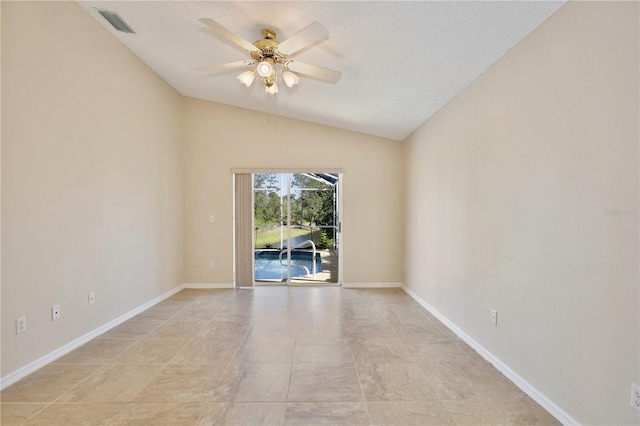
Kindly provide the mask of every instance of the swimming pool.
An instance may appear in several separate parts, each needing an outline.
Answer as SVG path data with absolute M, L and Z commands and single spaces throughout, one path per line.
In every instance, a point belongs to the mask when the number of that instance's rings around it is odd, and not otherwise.
M 287 270 L 286 266 L 280 264 L 279 256 L 280 250 L 257 250 L 254 252 L 255 266 L 255 280 L 286 280 L 287 276 Z M 291 255 L 291 277 L 298 277 L 307 275 L 307 270 L 312 274 L 313 272 L 312 252 L 296 250 L 292 250 Z M 320 253 L 316 253 L 316 273 L 323 271 Z M 282 258 L 285 264 L 287 257 L 285 251 Z

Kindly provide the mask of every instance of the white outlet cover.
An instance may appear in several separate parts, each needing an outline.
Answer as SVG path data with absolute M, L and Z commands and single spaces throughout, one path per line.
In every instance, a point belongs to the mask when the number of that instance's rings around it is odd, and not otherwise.
M 23 316 L 16 319 L 16 334 L 20 334 L 26 332 L 26 317 Z
M 640 386 L 639 386 L 634 383 L 632 383 L 631 393 L 630 406 L 636 410 L 640 412 Z
M 56 320 L 60 319 L 61 315 L 60 310 L 60 305 L 56 305 L 52 306 L 52 320 Z

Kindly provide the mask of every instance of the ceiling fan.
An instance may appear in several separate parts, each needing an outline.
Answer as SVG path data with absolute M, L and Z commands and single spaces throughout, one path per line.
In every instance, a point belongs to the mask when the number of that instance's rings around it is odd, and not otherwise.
M 263 83 L 266 93 L 273 94 L 279 93 L 277 83 L 280 78 L 288 87 L 292 87 L 298 83 L 299 78 L 295 73 L 312 77 L 335 84 L 341 78 L 341 72 L 293 60 L 291 57 L 304 48 L 328 36 L 328 32 L 326 28 L 317 22 L 312 23 L 284 41 L 280 42 L 276 40 L 277 33 L 268 27 L 262 30 L 263 38 L 252 43 L 235 34 L 210 18 L 202 18 L 198 20 L 206 25 L 217 34 L 227 38 L 244 49 L 250 54 L 251 59 L 200 68 L 197 70 L 204 71 L 249 67 L 249 69 L 240 74 L 237 78 L 249 88 L 256 78 Z

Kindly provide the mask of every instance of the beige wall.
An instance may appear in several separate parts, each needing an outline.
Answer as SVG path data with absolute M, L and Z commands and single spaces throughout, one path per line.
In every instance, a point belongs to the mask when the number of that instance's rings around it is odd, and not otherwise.
M 278 117 L 276 124 L 267 114 L 193 99 L 184 98 L 184 151 L 185 283 L 231 284 L 233 279 L 232 180 L 231 168 L 315 168 L 324 167 L 344 169 L 343 192 L 343 237 L 344 284 L 371 283 L 400 283 L 402 279 L 401 254 L 402 247 L 401 178 L 401 142 L 394 141 L 295 120 Z M 208 269 L 209 260 L 215 260 L 215 270 Z M 212 213 L 216 221 L 210 225 L 207 217 Z
M 69 342 L 181 284 L 182 242 L 180 114 L 180 96 L 73 2 L 35 3 L 2 2 L 2 376 L 6 375 Z M 27 333 L 15 335 L 15 317 L 27 316 Z M 52 323 L 49 310 L 53 304 L 61 304 L 62 318 Z M 88 307 L 87 292 L 95 291 L 96 304 Z
M 429 304 L 581 424 L 638 424 L 640 416 L 628 406 L 631 382 L 640 383 L 638 174 L 639 16 L 638 3 L 585 2 L 567 4 L 404 142 L 407 271 L 405 284 Z M 489 319 L 491 308 L 498 311 L 499 327 L 491 326 Z M 605 212 L 615 210 L 624 216 L 608 216 Z
M 177 287 L 181 282 L 224 284 L 232 283 L 232 167 L 335 167 L 344 169 L 344 279 L 346 283 L 398 283 L 402 280 L 401 143 L 284 118 L 277 118 L 277 132 L 264 114 L 181 97 L 74 3 L 2 3 L 2 377 L 7 375 L 129 311 Z M 15 335 L 15 317 L 27 316 L 28 332 Z M 62 319 L 52 323 L 49 310 L 53 304 L 61 304 Z M 88 307 L 87 292 L 96 293 L 96 304 Z M 216 262 L 215 270 L 207 269 L 210 258 Z M 215 214 L 215 223 L 208 224 L 208 214 Z

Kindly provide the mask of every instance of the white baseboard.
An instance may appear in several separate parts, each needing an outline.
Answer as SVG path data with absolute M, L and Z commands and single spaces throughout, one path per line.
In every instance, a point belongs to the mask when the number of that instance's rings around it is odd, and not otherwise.
M 397 288 L 403 287 L 401 283 L 392 283 L 343 283 L 342 286 L 344 288 Z
M 195 289 L 224 289 L 235 288 L 232 283 L 184 283 L 183 286 L 184 288 Z
M 145 303 L 109 322 L 70 342 L 41 357 L 19 369 L 0 378 L 0 388 L 2 390 L 37 370 L 74 350 L 93 339 L 115 327 L 173 295 L 183 289 L 185 285 L 181 285 Z
M 579 422 L 572 417 L 520 376 L 507 365 L 469 336 L 410 289 L 402 284 L 402 289 L 466 343 L 529 396 L 544 408 L 559 421 L 565 425 L 579 425 Z

